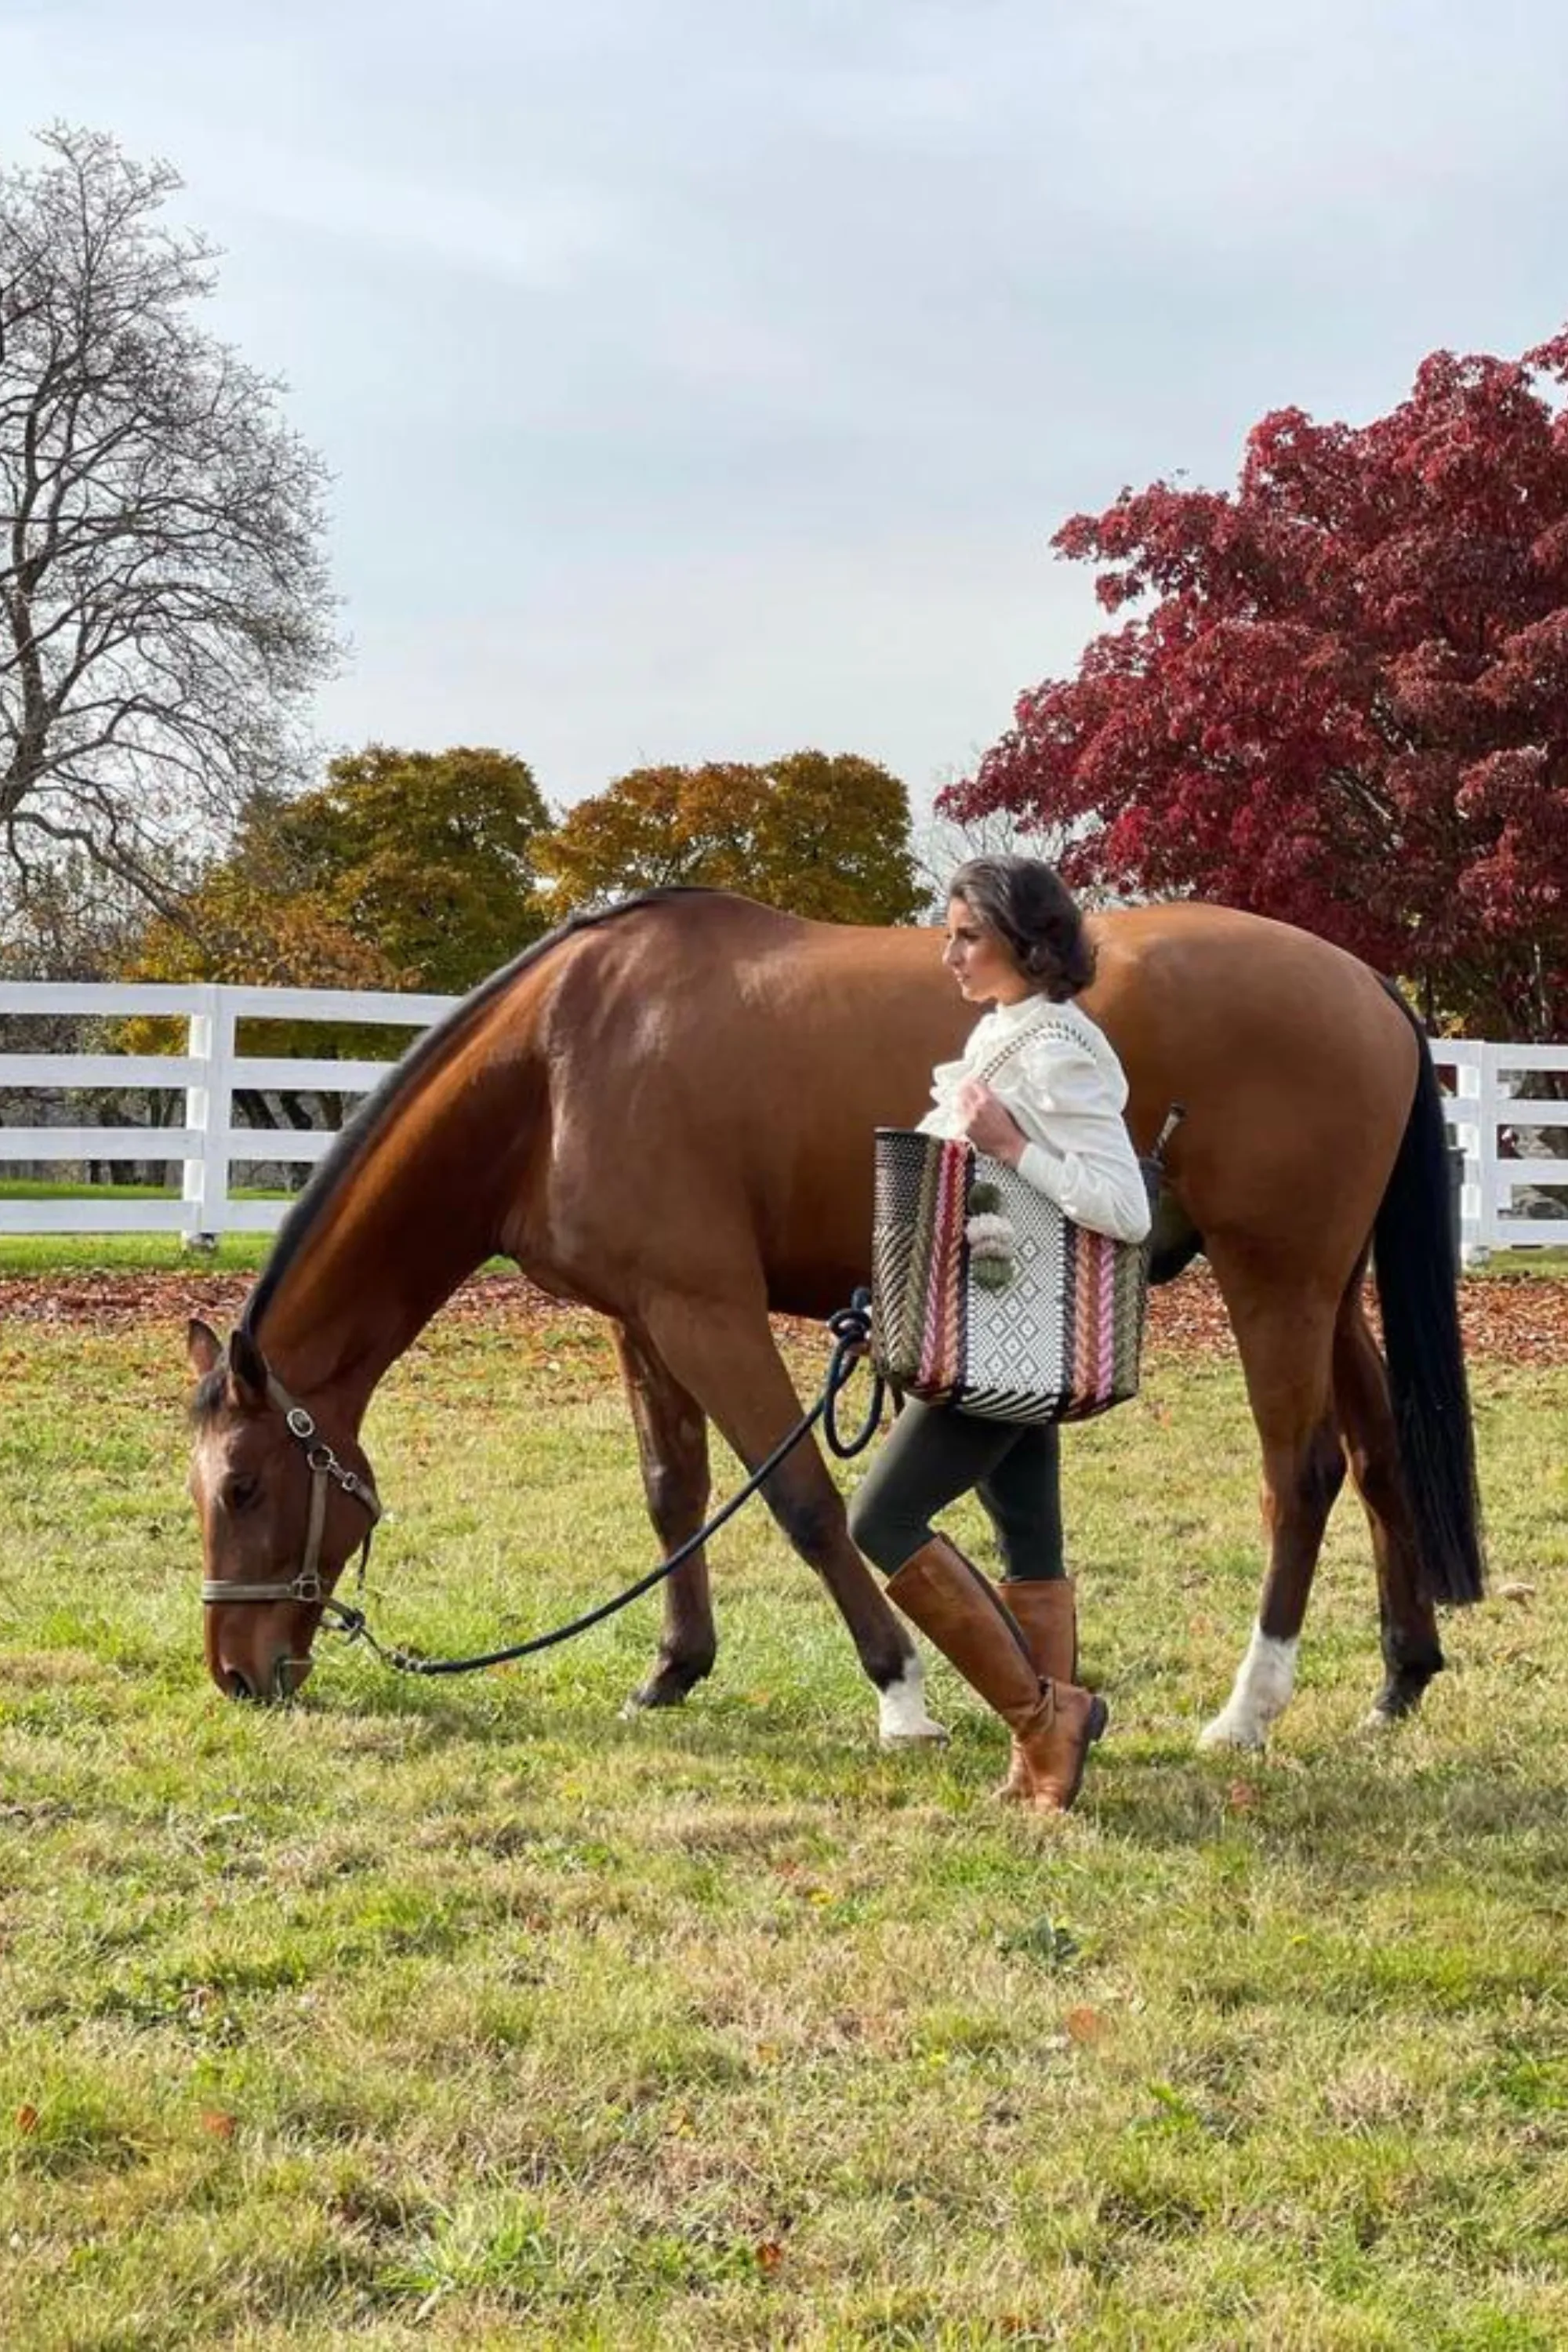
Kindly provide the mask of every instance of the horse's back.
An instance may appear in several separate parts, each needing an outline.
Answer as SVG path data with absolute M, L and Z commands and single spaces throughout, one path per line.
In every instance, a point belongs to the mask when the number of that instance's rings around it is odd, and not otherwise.
M 864 1275 L 869 1250 L 871 1130 L 915 1121 L 927 1105 L 932 1064 L 953 1055 L 978 1013 L 958 997 L 932 929 L 864 929 L 807 921 L 724 893 L 663 898 L 573 936 L 552 958 L 542 1014 L 560 1129 L 555 1186 L 559 1235 L 573 1261 L 619 1259 L 623 1287 L 635 1268 L 693 1286 L 731 1281 L 742 1263 L 759 1270 L 773 1304 L 815 1311 Z M 1174 1189 L 1194 1224 L 1279 1250 L 1303 1223 L 1342 1223 L 1353 1250 L 1369 1231 L 1407 1113 L 1416 1063 L 1412 1030 L 1376 977 L 1354 958 L 1295 928 L 1220 908 L 1182 903 L 1111 911 L 1092 921 L 1100 965 L 1084 1007 L 1103 1024 L 1128 1072 L 1132 1135 L 1146 1149 L 1173 1102 L 1187 1113 L 1170 1159 Z

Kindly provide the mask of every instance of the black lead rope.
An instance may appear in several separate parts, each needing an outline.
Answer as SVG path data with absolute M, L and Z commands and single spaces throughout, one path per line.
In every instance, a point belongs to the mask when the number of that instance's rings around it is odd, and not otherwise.
M 467 1657 L 434 1660 L 403 1648 L 384 1646 L 372 1632 L 363 1609 L 331 1597 L 323 1604 L 323 1619 L 351 1642 L 362 1640 L 384 1664 L 399 1673 L 429 1677 L 467 1674 L 528 1657 L 571 1639 L 609 1618 L 668 1578 L 734 1516 L 819 1421 L 828 1450 L 841 1460 L 854 1457 L 868 1444 L 880 1421 L 885 1391 L 883 1377 L 873 1370 L 872 1392 L 864 1419 L 853 1436 L 845 1439 L 838 1423 L 837 1404 L 870 1338 L 870 1292 L 858 1288 L 849 1307 L 837 1310 L 826 1321 L 835 1342 L 822 1390 L 810 1409 L 757 1467 L 742 1488 L 673 1555 L 617 1596 L 565 1624 L 514 1645 Z

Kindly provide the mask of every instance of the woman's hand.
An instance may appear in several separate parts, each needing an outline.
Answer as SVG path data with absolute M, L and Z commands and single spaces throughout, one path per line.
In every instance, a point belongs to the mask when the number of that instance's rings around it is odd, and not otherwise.
M 1027 1140 L 1005 1106 L 981 1079 L 963 1080 L 954 1096 L 954 1107 L 967 1139 L 981 1152 L 1016 1167 Z

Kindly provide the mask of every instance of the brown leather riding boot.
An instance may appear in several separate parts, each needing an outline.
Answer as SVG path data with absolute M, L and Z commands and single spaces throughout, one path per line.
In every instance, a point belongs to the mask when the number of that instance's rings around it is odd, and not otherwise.
M 1109 1713 L 1102 1700 L 1066 1682 L 1041 1681 L 1015 1622 L 987 1581 L 944 1537 L 937 1536 L 904 1563 L 888 1583 L 888 1593 L 1009 1727 L 1028 1782 L 1024 1800 L 1043 1811 L 1066 1811 L 1077 1797 L 1089 1745 L 1102 1735 Z
M 1071 1578 L 1064 1577 L 1050 1579 L 1006 1579 L 996 1589 L 1024 1637 L 1031 1660 L 1042 1679 L 1072 1685 L 1077 1682 L 1078 1653 L 1075 1589 Z M 994 1793 L 1000 1801 L 1026 1801 L 1031 1791 L 1027 1766 L 1015 1739 L 1008 1774 Z

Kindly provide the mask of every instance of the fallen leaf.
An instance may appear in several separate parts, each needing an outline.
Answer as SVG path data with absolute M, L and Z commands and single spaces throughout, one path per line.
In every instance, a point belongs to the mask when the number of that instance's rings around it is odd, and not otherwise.
M 1255 1784 L 1237 1779 L 1229 1784 L 1226 1793 L 1227 1809 L 1234 1811 L 1247 1811 L 1256 1809 L 1259 1800 L 1259 1791 Z
M 1109 2023 L 1102 2014 L 1091 2007 L 1082 2004 L 1068 2011 L 1063 2020 L 1064 2030 L 1073 2042 L 1085 2046 L 1098 2043 L 1105 2038 L 1110 2030 Z
M 778 2241 L 765 2241 L 758 2243 L 754 2249 L 755 2258 L 759 2268 L 765 2275 L 773 2273 L 778 2270 L 784 2260 L 784 2247 Z
M 16 2108 L 15 2118 L 16 2129 L 24 2136 L 32 2135 L 37 2131 L 39 2119 L 38 2111 L 35 2105 L 28 2104 Z
M 234 2137 L 237 2126 L 234 2115 L 222 2111 L 210 2110 L 202 2112 L 200 2125 L 203 2131 L 214 2137 L 226 2141 Z

